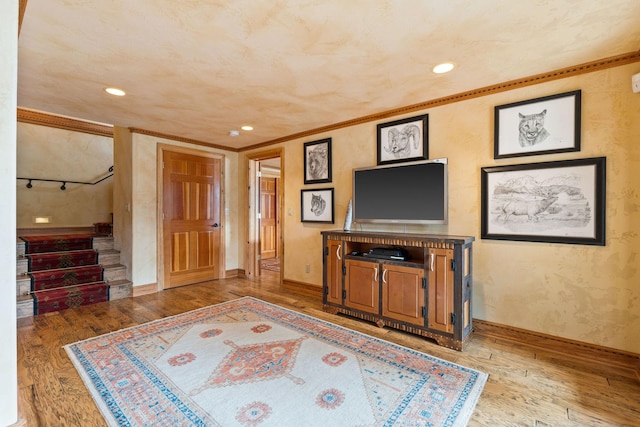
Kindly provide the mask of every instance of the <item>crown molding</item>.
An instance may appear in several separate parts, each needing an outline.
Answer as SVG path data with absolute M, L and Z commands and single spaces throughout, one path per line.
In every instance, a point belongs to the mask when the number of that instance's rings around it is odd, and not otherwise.
M 509 81 L 494 85 L 479 88 L 394 109 L 301 132 L 243 148 L 239 151 L 246 151 L 326 132 L 388 118 L 395 116 L 462 101 L 547 82 L 616 67 L 633 63 L 640 62 L 640 51 L 630 52 L 573 66 Z
M 224 146 L 215 144 L 189 138 L 167 134 L 150 130 L 143 129 L 131 127 L 128 128 L 130 132 L 135 133 L 147 135 L 170 140 L 176 141 L 218 149 L 228 151 L 234 152 L 238 152 L 240 150 Z
M 33 124 L 57 128 L 67 130 L 97 135 L 113 138 L 113 126 L 61 116 L 27 109 L 19 107 L 17 109 L 17 121 L 20 122 Z

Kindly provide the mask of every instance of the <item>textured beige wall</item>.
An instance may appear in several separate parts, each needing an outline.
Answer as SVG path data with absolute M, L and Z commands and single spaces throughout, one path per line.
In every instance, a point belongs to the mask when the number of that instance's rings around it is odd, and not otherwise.
M 127 267 L 126 276 L 128 280 L 133 281 L 132 276 L 132 253 L 133 243 L 132 241 L 133 229 L 131 209 L 132 193 L 132 175 L 133 171 L 132 160 L 132 136 L 130 131 L 126 128 L 116 126 L 114 129 L 114 151 L 113 155 L 115 168 L 114 179 L 113 204 L 114 221 L 113 225 L 114 247 L 120 251 L 120 262 Z
M 448 157 L 449 161 L 449 224 L 445 226 L 368 226 L 362 229 L 456 234 L 475 236 L 474 253 L 474 317 L 543 333 L 633 352 L 640 353 L 640 235 L 637 230 L 640 218 L 640 94 L 632 94 L 630 86 L 631 75 L 640 71 L 640 64 L 636 63 L 456 103 L 406 115 L 429 114 L 430 158 Z M 592 157 L 607 156 L 606 247 L 484 240 L 480 240 L 480 167 Z M 368 123 L 285 143 L 284 259 L 284 278 L 320 286 L 322 281 L 321 230 L 342 229 L 347 204 L 351 196 L 351 174 L 353 168 L 376 165 L 376 123 Z M 494 106 L 577 89 L 582 89 L 582 148 L 580 152 L 493 160 L 493 110 Z M 333 165 L 333 182 L 326 185 L 303 186 L 302 143 L 332 137 Z M 300 222 L 300 189 L 335 187 L 335 225 L 316 225 Z M 241 183 L 247 181 L 242 172 L 238 177 Z M 310 273 L 305 273 L 305 265 L 310 265 Z M 244 152 L 240 162 L 246 163 Z
M 88 182 L 95 182 L 109 174 L 108 170 L 113 164 L 113 142 L 112 138 L 18 122 L 17 142 L 17 176 L 21 177 Z M 30 189 L 26 188 L 27 181 L 16 180 L 17 198 L 17 228 L 38 228 L 92 226 L 98 222 L 110 222 L 113 209 L 113 177 L 94 185 L 66 184 L 66 190 L 60 190 L 61 183 L 33 181 Z M 34 224 L 33 220 L 34 216 L 50 216 L 53 220 L 48 224 Z

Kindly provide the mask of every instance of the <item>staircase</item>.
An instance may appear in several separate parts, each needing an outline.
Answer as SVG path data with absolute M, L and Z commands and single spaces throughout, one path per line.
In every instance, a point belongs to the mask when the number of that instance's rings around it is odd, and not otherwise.
M 126 298 L 132 296 L 132 283 L 126 279 L 126 267 L 120 263 L 120 252 L 114 249 L 113 236 L 108 236 L 94 235 L 92 244 L 93 248 L 98 254 L 98 263 L 103 269 L 103 280 L 108 286 L 108 300 L 114 300 Z M 21 318 L 33 316 L 35 311 L 35 301 L 31 287 L 31 278 L 29 268 L 29 260 L 26 254 L 26 243 L 18 237 L 17 242 L 17 275 L 16 284 L 17 306 L 17 318 Z M 43 270 L 53 273 L 61 270 L 58 269 L 54 270 Z M 66 252 L 54 252 L 63 256 Z M 82 287 L 81 283 L 78 287 Z

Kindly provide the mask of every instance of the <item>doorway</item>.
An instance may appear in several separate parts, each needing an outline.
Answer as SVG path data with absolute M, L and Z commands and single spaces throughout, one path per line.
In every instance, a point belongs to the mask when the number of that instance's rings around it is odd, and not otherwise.
M 284 268 L 283 255 L 284 251 L 282 234 L 283 226 L 284 174 L 282 148 L 266 152 L 256 153 L 248 156 L 249 168 L 248 182 L 249 186 L 249 209 L 247 229 L 248 243 L 245 260 L 245 276 L 250 277 L 271 277 L 282 283 Z
M 159 158 L 162 178 L 159 194 L 159 201 L 161 224 L 161 253 L 162 259 L 160 271 L 163 289 L 217 279 L 224 277 L 224 207 L 222 183 L 224 156 L 193 150 L 185 150 L 174 147 L 159 146 Z

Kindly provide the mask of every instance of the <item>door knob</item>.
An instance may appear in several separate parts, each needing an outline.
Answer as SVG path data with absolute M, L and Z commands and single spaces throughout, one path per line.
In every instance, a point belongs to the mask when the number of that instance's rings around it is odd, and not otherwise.
M 210 226 L 216 228 L 219 227 L 219 224 L 217 223 L 214 223 L 214 224 Z

